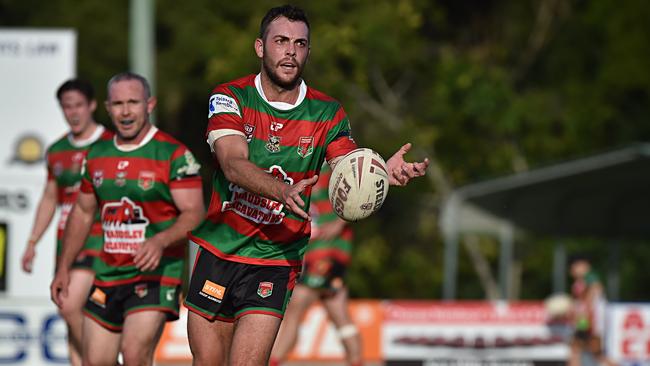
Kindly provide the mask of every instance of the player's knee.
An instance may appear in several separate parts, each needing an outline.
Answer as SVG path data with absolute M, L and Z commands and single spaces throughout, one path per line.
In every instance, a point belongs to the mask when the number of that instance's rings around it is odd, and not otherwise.
M 148 349 L 148 347 L 142 347 L 142 345 L 132 342 L 123 342 L 121 350 L 122 350 L 122 355 L 124 362 L 124 366 L 133 366 L 148 365 L 153 356 L 153 351 Z
M 358 332 L 358 331 L 357 327 L 353 324 L 349 324 L 339 327 L 338 329 L 338 333 L 340 338 L 343 339 L 349 338 L 357 336 Z
M 64 302 L 62 306 L 59 311 L 60 316 L 63 318 L 66 323 L 70 323 L 77 319 L 82 319 L 83 316 L 82 307 L 79 306 L 70 302 Z

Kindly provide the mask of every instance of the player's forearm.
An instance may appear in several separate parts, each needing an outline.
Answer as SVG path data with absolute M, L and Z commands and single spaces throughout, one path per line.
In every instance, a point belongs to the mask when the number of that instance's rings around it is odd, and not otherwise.
M 29 243 L 34 245 L 38 242 L 45 231 L 48 227 L 55 213 L 57 204 L 56 197 L 52 198 L 53 197 L 44 196 L 39 203 L 34 221 L 33 227 L 29 239 Z
M 182 211 L 181 212 L 172 226 L 161 232 L 155 235 L 155 240 L 159 241 L 164 248 L 172 247 L 178 245 L 184 245 L 187 241 L 187 233 L 195 228 L 203 219 L 205 215 L 203 207 L 194 209 Z
M 282 201 L 283 197 L 282 193 L 288 187 L 284 182 L 280 182 L 271 175 L 265 172 L 247 159 L 241 158 L 235 158 L 224 163 L 222 167 L 227 180 L 249 191 L 277 201 Z
M 82 249 L 86 239 L 91 229 L 94 218 L 94 212 L 87 212 L 80 208 L 79 205 L 75 205 L 68 218 L 64 233 L 62 248 L 62 252 L 58 264 L 59 268 L 69 269 L 77 256 Z

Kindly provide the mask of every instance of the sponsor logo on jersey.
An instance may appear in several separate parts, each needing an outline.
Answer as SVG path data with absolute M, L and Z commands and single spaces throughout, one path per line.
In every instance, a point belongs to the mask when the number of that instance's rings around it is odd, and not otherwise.
M 121 187 L 125 186 L 127 173 L 126 171 L 118 171 L 116 174 L 116 178 L 114 182 L 116 186 Z
M 90 297 L 90 301 L 103 308 L 105 308 L 106 304 L 106 294 L 99 288 L 95 288 L 93 292 Z
M 280 145 L 281 137 L 275 135 L 269 134 L 269 139 L 265 146 L 266 149 L 271 153 L 276 153 L 280 151 Z
M 145 240 L 145 234 L 149 221 L 143 214 L 143 209 L 128 198 L 123 196 L 120 201 L 108 203 L 103 206 L 101 216 L 104 235 L 104 251 L 108 253 L 134 254 L 139 247 Z
M 145 191 L 150 189 L 154 186 L 155 182 L 155 172 L 151 171 L 140 171 L 138 177 L 138 187 L 139 187 Z
M 300 157 L 304 158 L 312 154 L 314 149 L 313 144 L 313 140 L 314 140 L 313 136 L 304 136 L 299 138 L 299 143 L 297 148 L 297 152 Z
M 134 293 L 140 298 L 144 298 L 148 293 L 148 287 L 146 283 L 141 283 L 143 284 L 136 284 L 134 287 Z
M 270 125 L 270 130 L 274 132 L 278 132 L 279 131 L 283 128 L 284 124 L 279 122 L 273 121 L 272 121 Z
M 76 152 L 72 157 L 72 161 L 71 170 L 75 173 L 81 171 L 82 164 L 84 159 L 84 153 L 82 152 Z
M 222 113 L 232 113 L 236 114 L 241 118 L 241 114 L 237 103 L 234 98 L 223 94 L 215 94 L 210 97 L 209 106 L 209 114 L 208 119 L 214 115 Z
M 199 293 L 202 296 L 212 301 L 219 303 L 223 300 L 225 293 L 226 288 L 220 285 L 209 280 L 205 280 L 203 287 Z
M 198 175 L 200 167 L 192 153 L 188 150 L 184 151 L 184 156 L 186 164 L 177 170 L 177 174 L 182 177 L 183 176 L 193 176 Z
M 73 208 L 74 202 L 68 202 L 61 205 L 60 216 L 58 224 L 58 230 L 64 230 L 67 220 L 68 217 Z
M 244 130 L 247 142 L 250 143 L 254 134 L 255 126 L 251 125 L 252 124 L 245 123 L 244 126 Z
M 228 188 L 232 193 L 230 201 L 224 201 L 222 204 L 222 212 L 231 211 L 256 223 L 269 224 L 280 224 L 286 214 L 282 212 L 284 204 L 250 192 L 236 185 L 231 183 Z M 265 171 L 286 184 L 293 185 L 293 179 L 287 175 L 279 165 L 274 165 Z
M 273 283 L 271 282 L 260 282 L 258 286 L 257 293 L 260 297 L 265 298 L 266 298 L 272 295 L 273 289 Z
M 126 169 L 129 165 L 129 161 L 123 160 L 124 161 L 119 161 L 117 167 L 118 170 L 122 170 Z
M 103 170 L 98 170 L 93 172 L 93 184 L 95 187 L 99 187 L 102 185 L 103 181 L 103 174 L 104 176 Z

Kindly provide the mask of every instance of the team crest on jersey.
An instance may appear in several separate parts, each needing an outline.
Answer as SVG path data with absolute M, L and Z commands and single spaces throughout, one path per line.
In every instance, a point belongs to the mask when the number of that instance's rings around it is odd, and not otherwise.
M 103 170 L 98 170 L 93 172 L 93 184 L 95 187 L 99 187 L 101 186 L 103 182 L 103 178 L 104 174 Z
M 145 240 L 145 235 L 149 220 L 144 216 L 142 207 L 137 205 L 127 197 L 122 197 L 120 201 L 107 203 L 103 206 L 101 215 L 102 227 L 104 234 L 104 251 L 108 253 L 130 254 L 134 254 L 140 246 Z
M 276 153 L 280 151 L 280 145 L 281 137 L 275 135 L 269 134 L 269 140 L 266 144 L 265 146 L 267 150 L 271 153 Z
M 313 140 L 314 140 L 313 136 L 303 136 L 299 138 L 299 143 L 297 148 L 297 152 L 300 157 L 304 158 L 312 154 L 314 149 L 313 144 Z
M 251 125 L 252 124 L 245 123 L 244 126 L 244 130 L 247 142 L 250 143 L 254 134 L 255 126 Z
M 144 298 L 148 293 L 148 288 L 146 283 L 141 283 L 143 284 L 136 284 L 134 288 L 134 293 L 140 298 Z
M 60 162 L 56 162 L 58 163 L 55 163 L 52 169 L 53 169 L 53 173 L 55 177 L 59 177 L 63 172 L 64 168 L 63 169 L 63 164 Z
M 256 223 L 267 224 L 281 224 L 286 213 L 282 212 L 284 205 L 281 203 L 253 193 L 249 192 L 243 188 L 231 183 L 228 187 L 232 194 L 230 201 L 224 201 L 222 204 L 222 212 L 232 211 L 237 214 Z M 281 167 L 277 165 L 272 165 L 266 172 L 270 174 L 276 179 L 289 185 L 293 185 L 293 179 L 287 175 Z
M 155 181 L 155 172 L 151 171 L 141 171 L 140 173 L 139 171 L 138 181 L 138 185 L 141 189 L 146 191 L 154 187 Z
M 257 293 L 260 297 L 265 298 L 266 298 L 272 295 L 273 289 L 273 283 L 271 282 L 260 282 L 258 286 Z
M 126 184 L 126 180 L 127 172 L 125 171 L 119 171 L 116 173 L 116 177 L 114 182 L 116 186 L 121 187 L 125 186 Z

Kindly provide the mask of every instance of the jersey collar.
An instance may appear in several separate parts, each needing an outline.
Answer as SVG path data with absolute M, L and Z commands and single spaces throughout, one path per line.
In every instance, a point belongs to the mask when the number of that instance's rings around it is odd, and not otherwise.
M 95 129 L 91 136 L 85 139 L 81 140 L 75 140 L 70 132 L 67 137 L 69 142 L 73 147 L 78 148 L 84 147 L 96 141 L 103 134 L 105 130 L 104 126 L 98 124 Z
M 146 136 L 142 140 L 139 144 L 131 144 L 117 145 L 117 135 L 114 136 L 113 139 L 114 146 L 120 151 L 125 152 L 130 152 L 135 150 L 143 146 L 149 142 L 153 137 L 158 130 L 157 127 L 152 125 Z
M 261 75 L 257 74 L 255 78 L 255 86 L 259 94 L 264 101 L 273 107 L 280 110 L 290 110 L 296 107 L 301 104 L 304 99 L 306 95 L 307 89 L 306 83 L 302 79 L 299 88 L 299 95 L 297 99 L 295 104 L 293 104 L 282 102 L 272 102 L 267 99 L 263 91 L 261 84 Z

